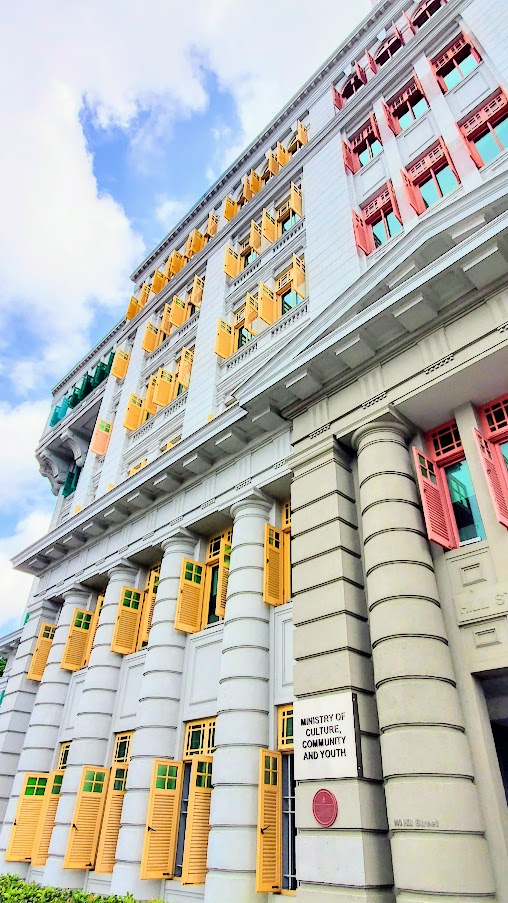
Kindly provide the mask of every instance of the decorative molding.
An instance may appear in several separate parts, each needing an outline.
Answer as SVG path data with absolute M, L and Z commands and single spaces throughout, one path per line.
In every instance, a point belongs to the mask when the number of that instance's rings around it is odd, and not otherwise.
M 201 505 L 201 508 L 206 508 L 216 503 L 216 497 L 214 497 L 204 501 Z
M 503 332 L 507 330 L 508 330 L 508 321 L 502 323 L 497 327 L 497 331 L 499 332 Z
M 425 374 L 429 374 L 438 369 L 444 366 L 449 362 L 453 361 L 454 357 L 454 353 L 452 352 L 436 361 L 424 369 Z
M 147 435 L 176 413 L 185 406 L 187 392 L 183 393 L 151 417 L 149 421 L 143 425 L 139 427 L 129 435 L 128 439 L 132 444 L 139 439 Z
M 308 439 L 313 439 L 326 432 L 330 429 L 332 423 L 328 422 L 315 430 L 309 433 Z
M 60 382 L 53 387 L 52 392 L 53 396 L 81 371 L 85 366 L 90 367 L 90 363 L 97 354 L 102 349 L 112 342 L 115 336 L 123 327 L 126 319 L 122 318 L 112 329 L 85 357 L 81 359 L 79 363 L 70 371 L 66 375 Z
M 234 490 L 235 488 L 235 492 L 237 492 L 244 488 L 248 487 L 252 485 L 252 480 L 250 477 L 235 485 Z
M 368 399 L 362 403 L 362 408 L 366 409 L 370 407 L 379 401 L 384 400 L 387 396 L 387 391 L 382 391 Z
M 288 460 L 289 459 L 285 458 L 276 462 L 273 466 L 274 469 L 279 469 L 287 466 L 288 464 Z
M 271 336 L 275 336 L 286 329 L 295 322 L 305 316 L 308 312 L 308 299 L 303 301 L 295 308 L 289 311 L 274 324 L 271 326 Z
M 225 362 L 226 366 L 226 370 L 231 370 L 248 357 L 252 355 L 258 349 L 258 343 L 257 339 L 250 342 L 242 348 L 240 349 Z

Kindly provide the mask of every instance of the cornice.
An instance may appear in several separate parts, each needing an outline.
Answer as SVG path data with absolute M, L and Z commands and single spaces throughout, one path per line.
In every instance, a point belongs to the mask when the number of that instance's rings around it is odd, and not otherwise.
M 63 386 L 76 376 L 85 365 L 89 368 L 90 362 L 97 353 L 103 349 L 114 339 L 116 334 L 121 330 L 125 322 L 123 317 L 99 343 L 92 348 L 90 352 L 75 365 L 52 389 L 52 394 L 54 397 Z

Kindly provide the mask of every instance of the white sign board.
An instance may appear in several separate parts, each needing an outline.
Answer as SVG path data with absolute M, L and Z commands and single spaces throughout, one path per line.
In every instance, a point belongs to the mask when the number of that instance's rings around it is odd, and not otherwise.
M 295 776 L 297 780 L 354 777 L 358 776 L 358 766 L 355 707 L 354 695 L 349 691 L 342 691 L 313 698 L 294 700 L 294 736 Z

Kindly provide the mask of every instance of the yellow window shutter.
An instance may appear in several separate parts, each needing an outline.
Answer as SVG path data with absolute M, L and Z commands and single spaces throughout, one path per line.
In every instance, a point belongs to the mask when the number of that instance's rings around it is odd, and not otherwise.
M 195 275 L 194 277 L 192 290 L 189 295 L 189 301 L 198 308 L 201 303 L 203 295 L 204 285 L 205 284 L 204 279 Z
M 262 233 L 265 238 L 272 243 L 276 240 L 277 236 L 277 226 L 275 218 L 266 210 L 263 210 L 262 215 Z
M 145 352 L 149 353 L 153 351 L 157 346 L 158 336 L 159 332 L 158 327 L 153 324 L 149 322 L 146 326 L 145 333 L 142 342 L 142 348 Z
M 104 595 L 99 595 L 97 601 L 95 610 L 92 614 L 92 617 L 88 634 L 88 640 L 85 653 L 84 665 L 88 664 L 92 650 L 97 630 L 99 618 L 103 603 Z
M 180 362 L 177 376 L 179 381 L 186 389 L 189 385 L 192 368 L 194 354 L 193 350 L 183 347 L 180 358 Z
M 94 633 L 95 621 L 93 612 L 77 608 L 74 611 L 72 620 L 63 653 L 60 667 L 65 670 L 76 671 L 84 667 L 90 642 L 91 631 Z
M 43 676 L 44 671 L 56 628 L 57 626 L 43 621 L 40 627 L 35 649 L 32 657 L 31 662 L 27 676 L 28 680 L 41 681 Z
M 207 224 L 205 230 L 205 235 L 211 238 L 216 234 L 219 220 L 218 216 L 212 213 L 210 213 L 208 217 Z
M 143 399 L 133 393 L 130 394 L 123 425 L 126 430 L 133 431 L 141 425 L 143 414 Z
M 221 541 L 218 577 L 217 596 L 215 614 L 221 618 L 225 617 L 227 589 L 230 565 L 231 545 L 224 536 Z
M 259 317 L 266 323 L 271 324 L 278 319 L 278 302 L 274 292 L 263 283 L 259 283 L 258 307 Z
M 279 141 L 277 144 L 277 149 L 276 153 L 277 161 L 280 167 L 286 165 L 290 158 L 290 155 L 286 147 L 284 147 Z
M 122 349 L 118 348 L 116 351 L 111 370 L 111 374 L 118 379 L 122 379 L 125 377 L 128 367 L 130 358 L 130 354 Z
M 175 628 L 184 632 L 193 633 L 201 630 L 204 584 L 204 565 L 190 559 L 184 558 L 182 562 L 178 597 L 174 624 Z
M 271 150 L 268 155 L 268 164 L 267 168 L 269 173 L 272 175 L 276 175 L 280 169 L 276 154 Z
M 303 145 L 308 144 L 308 130 L 299 120 L 297 123 L 297 140 Z
M 167 261 L 165 267 L 165 274 L 170 278 L 175 275 L 181 270 L 185 263 L 185 260 L 183 255 L 175 249 L 170 256 Z
M 283 592 L 283 576 L 284 572 L 283 563 L 283 550 L 282 533 L 269 524 L 265 524 L 265 541 L 264 545 L 265 551 L 264 585 L 263 595 L 264 601 L 268 604 L 276 606 L 284 603 Z
M 125 316 L 126 320 L 133 320 L 142 309 L 138 299 L 132 296 L 129 303 Z
M 142 308 L 146 305 L 151 289 L 147 283 L 143 283 L 140 289 L 139 298 L 139 303 Z
M 121 654 L 129 654 L 135 651 L 142 613 L 143 594 L 136 588 L 124 586 L 121 591 L 113 637 L 111 644 L 111 651 Z
M 256 250 L 260 248 L 262 239 L 261 226 L 252 220 L 250 225 L 249 242 L 250 247 L 256 249 Z
M 112 427 L 112 423 L 98 418 L 90 444 L 90 451 L 98 456 L 102 456 L 106 453 L 111 435 Z
M 5 855 L 5 860 L 11 862 L 29 862 L 31 858 L 34 838 L 42 809 L 49 778 L 48 773 L 26 773 L 17 806 L 16 812 Z
M 252 169 L 249 178 L 249 185 L 252 192 L 254 194 L 258 193 L 263 186 L 261 177 Z
M 95 865 L 95 872 L 102 873 L 112 873 L 116 859 L 116 850 L 119 834 L 127 773 L 127 765 L 122 766 L 112 766 L 102 821 Z
M 249 176 L 245 175 L 242 181 L 242 192 L 244 197 L 246 201 L 251 201 L 253 194 L 250 184 Z
M 144 403 L 144 409 L 153 415 L 157 412 L 156 406 L 153 400 L 154 393 L 157 381 L 157 375 L 153 374 L 148 378 L 148 381 Z
M 292 257 L 292 267 L 291 272 L 292 288 L 300 294 L 299 287 L 305 282 L 305 265 L 303 256 L 298 257 L 295 253 Z
M 280 892 L 282 884 L 282 754 L 276 751 L 261 749 L 258 794 L 258 832 L 256 872 L 256 892 Z
M 169 878 L 173 876 L 175 860 L 183 771 L 183 763 L 165 759 L 155 759 L 153 768 L 143 846 L 140 875 L 142 879 Z
M 63 869 L 86 869 L 90 870 L 94 868 L 96 854 L 103 813 L 106 800 L 110 769 L 99 768 L 94 765 L 85 765 L 82 770 L 79 789 L 77 797 L 64 860 Z
M 212 756 L 197 756 L 193 758 L 191 770 L 188 809 L 182 868 L 182 884 L 195 885 L 204 884 L 207 872 L 206 865 L 209 833 L 210 829 L 210 809 L 212 786 Z
M 145 590 L 142 610 L 142 614 L 138 640 L 137 647 L 139 650 L 147 643 L 151 626 L 156 600 L 156 594 Z
M 283 601 L 291 601 L 291 540 L 290 533 L 283 533 L 282 539 L 283 543 Z
M 189 257 L 193 256 L 201 251 L 205 244 L 205 236 L 195 228 L 190 234 L 188 238 L 186 247 L 185 256 Z
M 182 325 L 185 320 L 186 305 L 176 294 L 173 298 L 170 308 L 169 319 L 171 325 L 178 327 Z
M 291 183 L 290 190 L 290 194 L 289 205 L 292 211 L 296 214 L 301 217 L 302 215 L 302 194 L 301 189 L 294 185 L 294 183 Z
M 45 865 L 48 855 L 61 789 L 63 777 L 63 770 L 57 770 L 49 775 L 48 781 L 38 822 L 34 837 L 33 844 L 31 862 L 33 866 L 41 866 Z
M 225 274 L 231 278 L 235 278 L 240 272 L 240 256 L 231 247 L 227 246 L 226 248 L 225 255 L 224 270 Z
M 246 328 L 250 330 L 250 327 L 253 322 L 258 316 L 258 300 L 248 293 L 246 294 L 245 313 L 245 324 Z
M 218 322 L 216 337 L 216 344 L 215 351 L 218 356 L 224 359 L 228 358 L 233 352 L 233 343 L 234 339 L 232 326 L 222 319 L 220 318 Z
M 173 398 L 173 393 L 174 389 L 173 384 L 173 374 L 163 368 L 160 368 L 157 375 L 155 388 L 153 394 L 153 401 L 157 406 L 162 407 L 166 406 Z
M 224 218 L 227 220 L 231 220 L 235 216 L 238 211 L 238 204 L 234 200 L 227 196 L 224 203 Z
M 161 272 L 160 270 L 156 270 L 154 275 L 152 284 L 151 289 L 154 294 L 158 294 L 164 287 L 168 283 L 168 278 L 165 273 Z

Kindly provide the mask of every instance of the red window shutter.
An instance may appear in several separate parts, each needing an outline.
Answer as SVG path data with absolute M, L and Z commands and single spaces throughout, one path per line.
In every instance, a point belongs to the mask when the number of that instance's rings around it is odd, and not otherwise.
M 366 54 L 370 69 L 373 74 L 377 74 L 378 68 L 378 66 L 371 54 L 370 54 L 368 50 L 367 49 Z
M 402 220 L 399 209 L 394 189 L 391 181 L 389 180 L 387 183 L 387 189 L 391 204 L 393 212 L 398 221 L 402 224 Z
M 425 94 L 422 87 L 417 75 L 414 72 L 413 77 L 413 79 L 416 90 L 425 98 Z
M 487 482 L 498 521 L 508 529 L 508 482 L 505 468 L 498 447 L 483 436 L 478 430 L 474 428 L 475 437 Z
M 342 110 L 343 106 L 343 99 L 341 95 L 337 90 L 333 84 L 332 86 L 332 90 L 333 104 L 338 110 Z
M 393 29 L 394 35 L 400 42 L 403 47 L 405 43 L 401 32 L 395 23 L 393 23 Z
M 381 138 L 378 127 L 376 118 L 374 113 L 371 113 L 369 118 L 372 131 L 375 138 L 382 144 Z
M 349 169 L 351 173 L 355 173 L 358 169 L 358 161 L 356 156 L 351 149 L 350 145 L 346 141 L 342 140 L 342 149 L 345 167 Z
M 400 126 L 396 118 L 392 113 L 388 105 L 383 102 L 382 103 L 383 108 L 387 122 L 387 123 L 392 132 L 396 135 L 400 132 Z
M 363 218 L 355 211 L 352 211 L 352 215 L 354 235 L 356 244 L 358 248 L 368 255 L 372 249 L 368 229 L 364 222 Z
M 417 448 L 413 446 L 413 453 L 417 480 L 420 492 L 423 511 L 428 538 L 446 549 L 451 549 L 459 547 L 459 539 L 448 489 L 443 472 Z
M 424 212 L 425 206 L 418 188 L 414 186 L 411 180 L 405 170 L 401 170 L 401 175 L 404 187 L 405 188 L 409 203 L 418 215 Z
M 415 35 L 416 30 L 414 25 L 413 24 L 405 11 L 404 10 L 403 15 L 407 26 L 413 35 L 414 33 Z
M 481 169 L 484 164 L 481 156 L 473 140 L 467 138 L 463 132 L 462 127 L 458 126 L 459 131 L 469 153 L 471 157 L 477 168 Z
M 364 84 L 367 82 L 366 74 L 364 69 L 356 60 L 354 64 L 355 72 L 356 74 L 361 83 Z

